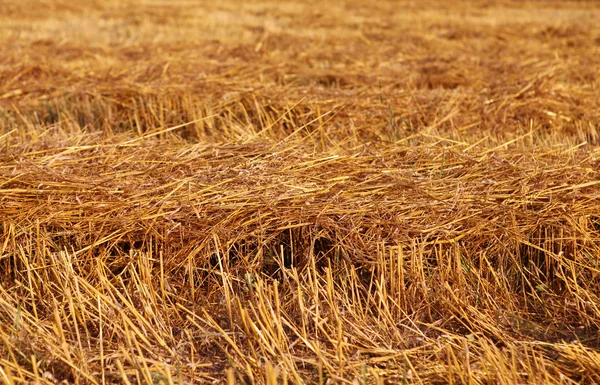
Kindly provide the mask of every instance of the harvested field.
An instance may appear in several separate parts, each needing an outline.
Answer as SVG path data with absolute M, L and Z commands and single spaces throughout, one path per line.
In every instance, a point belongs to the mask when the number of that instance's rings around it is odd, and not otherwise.
M 600 5 L 593 1 L 314 1 L 308 2 L 157 0 L 5 0 L 0 3 L 0 377 L 5 384 L 590 384 L 600 383 Z

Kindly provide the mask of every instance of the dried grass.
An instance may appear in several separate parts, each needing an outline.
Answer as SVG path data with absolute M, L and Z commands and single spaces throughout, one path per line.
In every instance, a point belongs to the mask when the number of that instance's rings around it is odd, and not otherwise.
M 432 2 L 268 3 L 259 0 L 243 4 L 134 1 L 75 2 L 26 0 L 0 3 L 0 128 L 0 377 L 4 383 L 177 384 L 200 383 L 334 383 L 563 384 L 600 382 L 600 266 L 600 174 L 599 129 L 600 8 L 594 2 Z

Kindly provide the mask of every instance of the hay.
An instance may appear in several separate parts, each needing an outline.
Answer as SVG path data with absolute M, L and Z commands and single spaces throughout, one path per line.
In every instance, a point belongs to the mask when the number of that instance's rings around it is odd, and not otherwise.
M 600 382 L 599 320 L 600 186 L 598 125 L 599 9 L 595 3 L 463 2 L 452 7 L 442 3 L 312 4 L 222 3 L 219 8 L 173 2 L 26 2 L 0 5 L 0 38 L 7 49 L 0 54 L 0 377 L 7 383 L 320 383 L 592 383 Z

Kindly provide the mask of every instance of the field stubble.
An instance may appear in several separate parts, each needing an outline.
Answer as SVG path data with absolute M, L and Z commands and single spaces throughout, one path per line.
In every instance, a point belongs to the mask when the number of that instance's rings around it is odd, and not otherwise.
M 600 264 L 600 177 L 599 128 L 600 8 L 593 2 L 373 2 L 321 3 L 100 1 L 23 0 L 0 3 L 0 197 L 0 377 L 4 383 L 176 384 L 199 383 L 370 383 L 559 384 L 600 382 Z

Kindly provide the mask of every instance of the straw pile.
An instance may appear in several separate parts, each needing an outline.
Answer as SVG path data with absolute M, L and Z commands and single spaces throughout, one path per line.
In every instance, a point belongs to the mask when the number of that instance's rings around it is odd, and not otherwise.
M 24 0 L 0 3 L 0 147 L 0 377 L 5 383 L 160 384 L 221 383 L 391 384 L 396 383 L 568 384 L 600 382 L 600 135 L 600 27 L 600 7 L 592 2 L 376 2 L 270 3 L 258 0 L 241 5 L 229 0 L 216 4 L 197 2 Z

